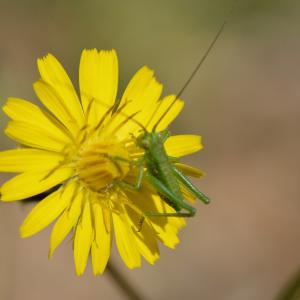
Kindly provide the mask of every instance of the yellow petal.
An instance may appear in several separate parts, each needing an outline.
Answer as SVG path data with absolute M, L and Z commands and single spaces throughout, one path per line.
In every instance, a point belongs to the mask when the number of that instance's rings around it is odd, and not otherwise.
M 110 220 L 105 221 L 110 225 L 105 225 L 103 210 L 99 204 L 95 203 L 94 205 L 93 203 L 94 224 L 95 238 L 92 244 L 91 250 L 92 262 L 93 271 L 94 275 L 98 275 L 103 273 L 107 264 L 110 255 L 112 238 L 111 230 L 106 230 L 106 226 L 112 226 L 111 214 L 110 213 Z
M 139 210 L 135 203 L 134 199 L 132 199 L 132 203 L 127 201 L 125 206 L 127 215 L 128 215 L 131 228 L 135 238 L 136 245 L 140 253 L 150 264 L 154 264 L 159 257 L 159 251 L 156 238 L 156 233 L 150 224 L 147 219 L 146 219 L 141 228 L 139 228 L 141 219 L 143 215 L 143 212 Z M 136 231 L 138 227 L 141 231 Z
M 20 234 L 22 238 L 28 237 L 38 232 L 43 229 L 51 223 L 54 219 L 58 217 L 68 204 L 70 200 L 71 184 L 64 189 L 60 189 L 52 193 L 36 205 L 29 214 L 24 221 L 20 228 Z
M 83 274 L 85 269 L 90 251 L 93 235 L 93 231 L 91 217 L 90 206 L 90 202 L 87 200 L 84 205 L 83 212 L 77 225 L 74 240 L 74 258 L 76 273 L 78 277 Z
M 26 172 L 39 169 L 44 170 L 48 170 L 53 168 L 61 162 L 65 158 L 59 153 L 52 152 L 36 149 L 24 148 L 22 149 L 16 149 L 4 151 L 0 151 L 0 170 L 3 172 L 16 172 L 14 173 L 22 172 Z
M 174 213 L 175 211 L 173 208 L 168 205 L 165 201 L 161 199 L 159 195 L 152 195 L 153 200 L 155 203 L 157 210 L 161 213 L 165 212 L 170 213 Z M 171 226 L 176 233 L 179 229 L 180 229 L 185 226 L 185 219 L 181 217 L 167 217 L 167 224 Z
M 110 209 L 106 208 L 103 208 L 102 211 L 103 215 L 103 219 L 106 231 L 109 233 L 112 231 L 112 218 Z
M 56 117 L 60 118 L 61 116 L 56 114 L 57 109 L 64 108 L 65 112 L 73 119 L 71 120 L 76 120 L 80 128 L 83 123 L 83 114 L 81 106 L 78 97 L 70 79 L 62 66 L 54 56 L 50 54 L 38 60 L 38 67 L 41 77 L 42 81 L 52 89 L 56 97 L 56 101 L 53 103 L 48 102 L 50 99 L 45 98 L 41 98 L 42 101 L 46 106 Z M 66 126 L 69 126 L 69 119 L 61 120 Z M 55 107 L 58 101 L 59 103 L 57 108 Z
M 56 139 L 64 141 L 65 143 L 68 142 L 70 138 L 68 137 L 64 127 L 56 121 L 57 120 L 37 106 L 25 100 L 17 98 L 8 98 L 8 99 L 3 108 L 3 110 L 9 117 L 15 121 L 22 122 L 32 125 L 41 130 L 45 132 L 45 134 L 52 136 Z
M 157 217 L 159 218 L 151 218 L 151 222 L 155 231 L 157 232 L 158 236 L 158 237 L 163 244 L 168 247 L 174 249 L 179 242 L 180 241 L 177 235 L 179 229 L 180 229 L 185 226 L 185 222 L 184 218 L 176 217 L 169 217 L 161 218 Z M 153 200 L 154 201 L 158 211 L 161 213 L 164 212 L 170 213 L 174 213 L 176 211 L 168 205 L 157 195 L 158 196 L 152 196 Z M 165 219 L 167 223 L 163 226 L 159 226 L 158 220 L 155 219 Z
M 127 103 L 116 118 L 111 123 L 111 127 L 115 129 L 118 128 L 117 135 L 121 137 L 128 134 L 128 132 L 134 133 L 141 129 L 141 127 L 133 121 L 128 120 L 120 129 L 118 126 L 134 113 L 139 112 L 133 119 L 145 125 L 145 123 L 150 117 L 161 94 L 162 90 L 162 85 L 155 79 L 153 71 L 146 67 L 142 67 L 133 77 L 129 83 L 124 93 L 120 103 L 120 107 Z
M 155 235 L 151 235 L 149 236 L 145 236 L 140 239 L 137 239 L 138 243 L 137 241 L 139 251 L 141 254 L 147 261 L 149 263 L 152 265 L 158 260 L 160 256 L 157 243 L 156 237 L 153 236 Z M 145 227 L 149 226 L 150 225 L 146 225 Z
M 145 184 L 139 192 L 127 191 L 125 192 L 129 195 L 130 199 L 133 199 L 135 206 L 137 206 L 140 211 L 146 212 L 169 213 L 173 213 L 176 211 L 171 207 L 163 200 L 162 200 L 160 196 L 156 194 L 153 194 L 153 191 L 149 191 Z M 163 228 L 169 223 L 173 226 L 175 226 L 176 230 L 182 228 L 185 224 L 184 218 L 176 217 L 149 217 L 152 224 L 154 223 Z M 141 201 L 136 201 L 137 197 Z
M 160 211 L 159 211 L 153 197 L 153 192 L 155 192 L 156 191 L 149 190 L 147 186 L 146 187 L 146 182 L 142 182 L 144 183 L 139 191 L 131 190 L 126 190 L 126 193 L 128 197 L 134 204 L 141 213 L 146 212 L 162 212 Z M 151 221 L 157 222 L 158 226 L 164 227 L 166 224 L 167 218 L 161 218 L 157 217 L 159 218 L 151 218 Z M 139 223 L 141 216 L 138 216 L 135 221 Z
M 177 136 L 172 136 L 168 138 L 164 145 L 165 145 L 166 151 L 169 156 L 178 157 L 184 156 L 198 151 L 202 149 L 203 147 L 201 143 L 201 137 L 196 135 L 175 135 Z
M 141 258 L 134 236 L 132 229 L 126 217 L 126 214 L 123 209 L 123 212 L 119 214 L 113 213 L 113 220 L 115 233 L 116 243 L 121 257 L 128 268 L 131 269 L 138 267 L 140 267 L 141 263 Z
M 65 141 L 56 136 L 49 131 L 48 132 L 41 128 L 35 126 L 35 125 L 23 122 L 14 121 L 10 121 L 5 129 L 5 134 L 14 140 L 24 145 L 36 148 L 44 149 L 46 150 L 60 152 L 66 145 Z
M 201 177 L 205 175 L 205 173 L 199 169 L 190 165 L 179 163 L 175 163 L 175 166 L 186 175 L 188 176 L 197 177 Z
M 104 113 L 113 105 L 116 98 L 118 83 L 118 59 L 115 50 L 107 51 L 97 51 L 96 49 L 88 50 L 84 49 L 82 53 L 80 62 L 79 73 L 80 93 L 84 112 L 89 114 L 89 124 L 96 126 Z M 94 105 L 93 105 L 89 112 L 88 112 L 88 108 L 92 100 Z
M 35 82 L 33 86 L 35 91 L 37 95 L 40 100 L 45 106 L 69 131 L 74 138 L 78 131 L 83 125 L 83 117 L 78 119 L 73 116 L 68 107 L 60 97 L 57 93 L 54 88 L 47 83 L 41 80 Z
M 37 170 L 26 172 L 16 176 L 2 185 L 1 189 L 1 201 L 11 201 L 20 200 L 42 193 L 59 184 L 62 183 L 73 175 L 73 169 L 64 167 L 61 167 L 53 172 L 49 177 L 49 170 Z
M 176 96 L 174 95 L 169 95 L 160 100 L 156 105 L 155 115 L 151 118 L 147 128 L 150 132 L 156 124 L 158 124 L 155 131 L 158 132 L 163 130 L 167 128 L 169 125 L 177 116 L 181 111 L 183 109 L 184 103 L 182 100 L 178 99 L 176 101 L 170 108 L 170 106 Z M 159 119 L 163 116 L 161 120 Z
M 77 184 L 72 183 L 74 184 L 70 184 L 71 188 L 69 192 L 70 193 L 69 197 L 71 202 L 57 221 L 54 226 L 51 233 L 50 245 L 49 254 L 49 258 L 51 258 L 55 250 L 67 235 L 77 222 L 81 212 L 82 204 L 83 193 L 78 191 Z
M 168 226 L 167 224 L 165 228 L 158 227 L 157 225 L 153 225 L 155 231 L 156 229 L 158 239 L 167 247 L 172 248 L 170 249 L 175 249 L 177 245 L 180 241 L 177 235 L 177 232 L 172 231 L 172 229 L 169 224 Z
M 144 108 L 155 102 L 158 100 L 160 95 L 162 91 L 162 85 L 156 81 L 153 70 L 149 69 L 147 66 L 140 68 L 133 77 L 130 81 L 122 97 L 120 104 L 121 105 L 129 101 L 132 103 L 125 108 L 127 113 L 134 112 L 138 109 Z
M 168 247 L 173 248 L 179 243 L 179 239 L 177 235 L 178 230 L 184 226 L 185 226 L 185 222 L 184 218 L 174 217 L 148 217 L 148 221 L 150 221 L 156 234 L 158 239 L 165 245 Z M 130 199 L 133 199 L 135 206 L 137 206 L 140 211 L 146 212 L 169 213 L 173 213 L 176 211 L 165 203 L 158 195 L 154 195 L 143 185 L 142 189 L 138 192 L 132 191 L 126 191 L 126 193 Z M 140 201 L 136 201 L 137 198 Z
M 144 223 L 141 232 L 133 231 L 136 238 L 136 243 L 138 247 L 139 251 L 143 256 L 150 264 L 154 264 L 156 262 L 160 255 L 158 245 L 157 246 L 156 234 L 150 226 L 145 222 Z

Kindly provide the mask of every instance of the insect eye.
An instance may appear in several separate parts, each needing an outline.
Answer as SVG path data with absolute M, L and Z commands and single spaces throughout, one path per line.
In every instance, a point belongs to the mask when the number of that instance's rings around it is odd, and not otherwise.
M 142 146 L 145 148 L 149 148 L 150 144 L 149 140 L 147 139 L 143 139 L 142 142 Z

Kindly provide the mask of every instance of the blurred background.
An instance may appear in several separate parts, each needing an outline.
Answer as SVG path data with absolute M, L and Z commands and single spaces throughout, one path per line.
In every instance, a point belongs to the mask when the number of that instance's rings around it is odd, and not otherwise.
M 197 202 L 198 213 L 180 233 L 181 242 L 175 251 L 161 245 L 161 257 L 154 267 L 144 262 L 141 269 L 127 270 L 114 247 L 112 259 L 122 273 L 146 299 L 267 300 L 277 299 L 279 292 L 300 268 L 300 163 L 299 159 L 300 147 L 299 130 L 300 110 L 299 91 L 300 69 L 300 6 L 299 1 L 240 0 L 236 3 L 228 25 L 204 65 L 184 94 L 185 109 L 172 125 L 171 130 L 174 134 L 189 133 L 202 135 L 205 149 L 185 160 L 206 171 L 207 176 L 196 184 L 213 199 L 209 207 Z M 145 63 L 154 69 L 158 78 L 164 85 L 165 94 L 178 92 L 233 6 L 233 1 L 221 0 L 110 1 L 90 0 L 84 1 L 0 0 L 0 101 L 2 106 L 9 95 L 36 100 L 31 84 L 38 78 L 36 60 L 50 51 L 62 62 L 76 84 L 80 54 L 83 48 L 116 49 L 119 57 L 120 73 L 120 94 L 135 71 Z M 30 238 L 21 241 L 17 230 L 32 206 L 18 203 L 0 203 L 0 300 L 101 299 L 126 299 L 107 274 L 94 278 L 89 266 L 83 277 L 75 277 L 71 242 L 66 241 L 59 248 L 51 261 L 47 259 L 50 228 Z M 1 134 L 1 150 L 15 145 Z M 1 113 L 1 132 L 8 119 Z M 1 176 L 2 182 L 8 177 Z

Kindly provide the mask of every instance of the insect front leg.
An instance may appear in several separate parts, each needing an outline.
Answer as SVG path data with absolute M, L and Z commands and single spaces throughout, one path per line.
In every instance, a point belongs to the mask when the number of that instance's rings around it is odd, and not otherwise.
M 144 173 L 144 158 L 142 157 L 138 159 L 138 160 L 136 163 L 138 170 L 137 176 L 136 178 L 136 182 L 132 184 L 132 183 L 125 181 L 116 181 L 115 184 L 125 188 L 136 190 L 140 190 Z

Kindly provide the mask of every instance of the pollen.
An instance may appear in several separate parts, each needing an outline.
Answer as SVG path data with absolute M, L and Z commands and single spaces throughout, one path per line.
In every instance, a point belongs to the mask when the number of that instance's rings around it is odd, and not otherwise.
M 114 182 L 120 180 L 126 176 L 130 169 L 129 158 L 129 154 L 123 143 L 113 143 L 110 141 L 105 142 L 101 142 L 90 144 L 80 150 L 77 165 L 77 170 L 79 178 L 88 188 L 96 192 L 104 191 L 113 186 Z

